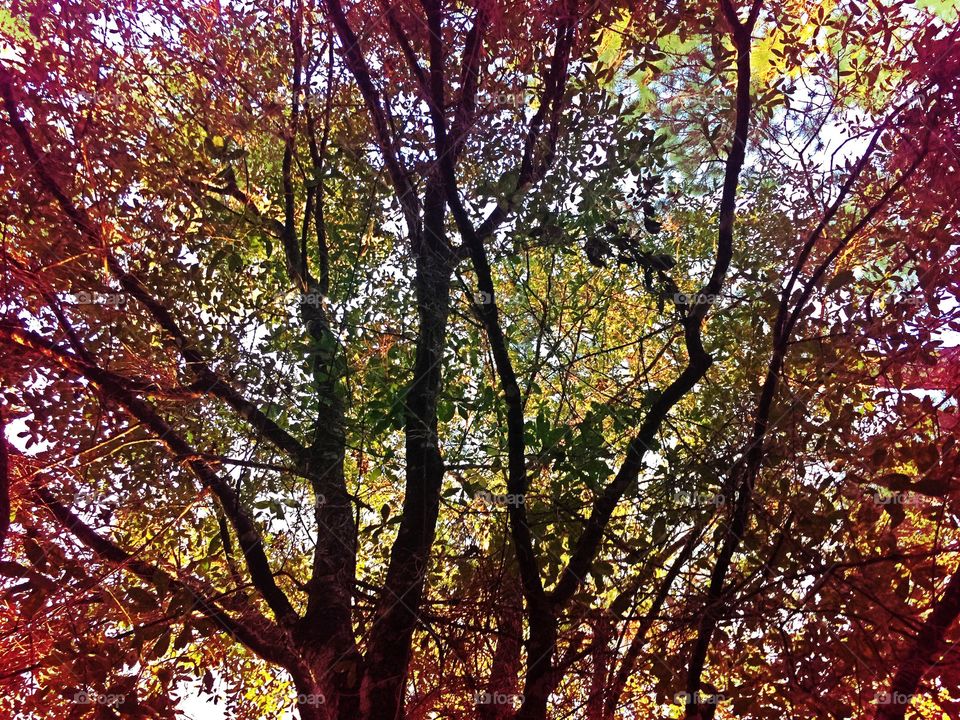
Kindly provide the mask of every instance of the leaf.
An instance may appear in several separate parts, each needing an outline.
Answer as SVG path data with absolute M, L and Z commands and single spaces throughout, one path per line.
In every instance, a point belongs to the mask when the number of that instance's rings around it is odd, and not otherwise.
M 158 638 L 147 655 L 147 660 L 154 660 L 162 658 L 169 651 L 172 635 L 172 630 L 169 628 L 165 628 Z
M 610 606 L 610 611 L 616 615 L 622 617 L 625 615 L 630 608 L 633 602 L 633 598 L 632 594 L 622 593 L 618 595 Z
M 829 294 L 849 284 L 855 280 L 855 273 L 851 270 L 842 270 L 834 275 L 834 276 L 829 282 L 826 287 L 826 293 Z
M 214 683 L 214 679 L 213 675 L 209 669 L 206 669 L 203 674 L 201 684 L 204 691 L 208 694 L 212 692 Z
M 911 585 L 909 577 L 903 577 L 895 586 L 895 594 L 901 601 L 906 602 L 908 601 L 910 595 Z
M 47 554 L 39 544 L 32 538 L 26 537 L 23 541 L 23 549 L 30 563 L 42 571 L 46 569 L 47 565 Z
M 939 462 L 940 456 L 938 449 L 933 443 L 915 448 L 913 452 L 913 456 L 918 468 L 921 472 L 925 472 L 929 470 Z
M 453 419 L 455 412 L 455 403 L 451 401 L 438 403 L 437 413 L 438 411 L 438 419 L 442 422 L 449 422 Z
M 155 611 L 159 606 L 159 601 L 152 593 L 141 587 L 137 586 L 133 586 L 126 590 L 126 594 L 137 611 L 141 613 Z
M 948 478 L 935 478 L 929 477 L 920 480 L 911 486 L 910 490 L 932 497 L 945 497 L 950 493 L 952 484 Z
M 878 484 L 891 490 L 896 492 L 900 492 L 909 489 L 912 483 L 912 478 L 902 473 L 889 473 L 882 476 L 876 480 Z
M 667 530 L 666 518 L 660 515 L 655 521 L 652 528 L 652 534 L 653 542 L 656 543 L 662 542 L 666 538 Z
M 883 508 L 890 516 L 890 524 L 891 528 L 897 528 L 905 519 L 905 511 L 899 502 L 891 502 L 883 504 Z
M 177 636 L 173 646 L 174 650 L 181 650 L 188 646 L 192 640 L 193 630 L 191 624 L 185 623 L 181 631 Z

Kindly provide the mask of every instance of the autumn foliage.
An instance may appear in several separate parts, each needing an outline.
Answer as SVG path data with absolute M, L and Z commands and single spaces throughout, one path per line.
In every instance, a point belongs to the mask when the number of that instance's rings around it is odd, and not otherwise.
M 956 3 L 873 0 L 557 1 L 341 0 L 13 0 L 0 9 L 0 568 L 0 713 L 11 718 L 299 717 L 305 720 L 744 718 L 946 719 L 960 717 L 960 120 L 960 20 Z

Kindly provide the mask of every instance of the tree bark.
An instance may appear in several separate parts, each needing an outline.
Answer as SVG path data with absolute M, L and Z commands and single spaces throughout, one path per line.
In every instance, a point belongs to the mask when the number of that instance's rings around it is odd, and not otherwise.
M 901 661 L 893 678 L 890 691 L 885 698 L 886 702 L 879 702 L 875 720 L 903 720 L 906 710 L 917 691 L 921 681 L 937 662 L 946 647 L 945 635 L 960 614 L 960 574 L 953 574 L 943 595 L 935 604 L 905 657 Z
M 603 611 L 599 611 L 593 620 L 592 625 L 594 637 L 591 643 L 590 652 L 591 673 L 586 710 L 586 720 L 603 720 L 604 714 L 604 701 L 607 689 L 606 682 L 609 667 L 612 657 L 610 646 L 610 641 L 613 634 L 613 619 Z
M 442 382 L 442 364 L 449 310 L 451 280 L 455 259 L 449 248 L 444 232 L 445 201 L 439 188 L 432 181 L 426 195 L 423 235 L 413 238 L 416 267 L 415 285 L 419 323 L 413 379 L 407 391 L 405 411 L 406 485 L 400 525 L 392 550 L 385 583 L 370 633 L 366 658 L 367 666 L 361 689 L 361 715 L 367 720 L 400 720 L 403 710 L 403 700 L 414 629 L 418 621 L 425 579 L 436 528 L 444 466 L 439 447 L 437 405 Z
M 522 669 L 521 661 L 523 625 L 523 596 L 514 558 L 510 558 L 511 562 L 505 567 L 502 589 L 495 595 L 496 635 L 496 647 L 493 655 L 490 676 L 487 683 L 485 696 L 477 699 L 477 720 L 505 720 L 514 711 L 513 702 L 517 697 Z

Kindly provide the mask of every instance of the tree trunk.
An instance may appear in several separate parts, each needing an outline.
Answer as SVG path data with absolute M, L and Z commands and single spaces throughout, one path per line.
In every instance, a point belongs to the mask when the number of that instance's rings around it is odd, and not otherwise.
M 594 635 L 590 650 L 591 668 L 591 679 L 586 710 L 586 720 L 603 720 L 604 714 L 604 702 L 606 694 L 606 682 L 611 656 L 609 645 L 612 634 L 612 622 L 611 617 L 600 611 L 592 624 Z
M 503 587 L 496 597 L 497 639 L 489 678 L 485 692 L 476 697 L 477 720 L 504 720 L 513 713 L 518 696 L 521 659 L 523 624 L 523 600 L 521 586 L 513 558 L 506 568 L 503 579 Z
M 427 190 L 423 235 L 413 241 L 416 258 L 415 285 L 419 319 L 419 328 L 413 378 L 406 395 L 406 487 L 398 536 L 392 548 L 385 585 L 371 628 L 367 656 L 367 669 L 361 689 L 361 716 L 366 720 L 398 720 L 402 717 L 403 703 L 413 633 L 418 620 L 429 557 L 435 534 L 444 467 L 439 448 L 437 406 L 442 380 L 442 361 L 445 344 L 454 258 L 448 247 L 443 231 L 445 207 L 443 196 L 432 184 Z
M 892 682 L 890 691 L 878 704 L 875 720 L 903 720 L 905 712 L 923 677 L 937 662 L 946 645 L 945 634 L 960 614 L 960 573 L 953 575 L 942 597 L 936 603 L 923 625 L 907 655 L 901 662 Z

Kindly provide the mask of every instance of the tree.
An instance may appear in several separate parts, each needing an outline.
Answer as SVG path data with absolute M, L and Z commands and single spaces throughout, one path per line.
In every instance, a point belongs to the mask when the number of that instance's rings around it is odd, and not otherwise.
M 27 2 L 0 17 L 6 48 L 0 68 L 4 146 L 3 420 L 11 442 L 3 448 L 4 685 L 8 712 L 26 717 L 172 717 L 189 686 L 222 696 L 237 717 L 380 718 L 877 717 L 940 717 L 956 709 L 956 480 L 957 388 L 952 340 L 958 326 L 958 33 L 949 9 L 876 3 L 582 3 L 313 3 Z

